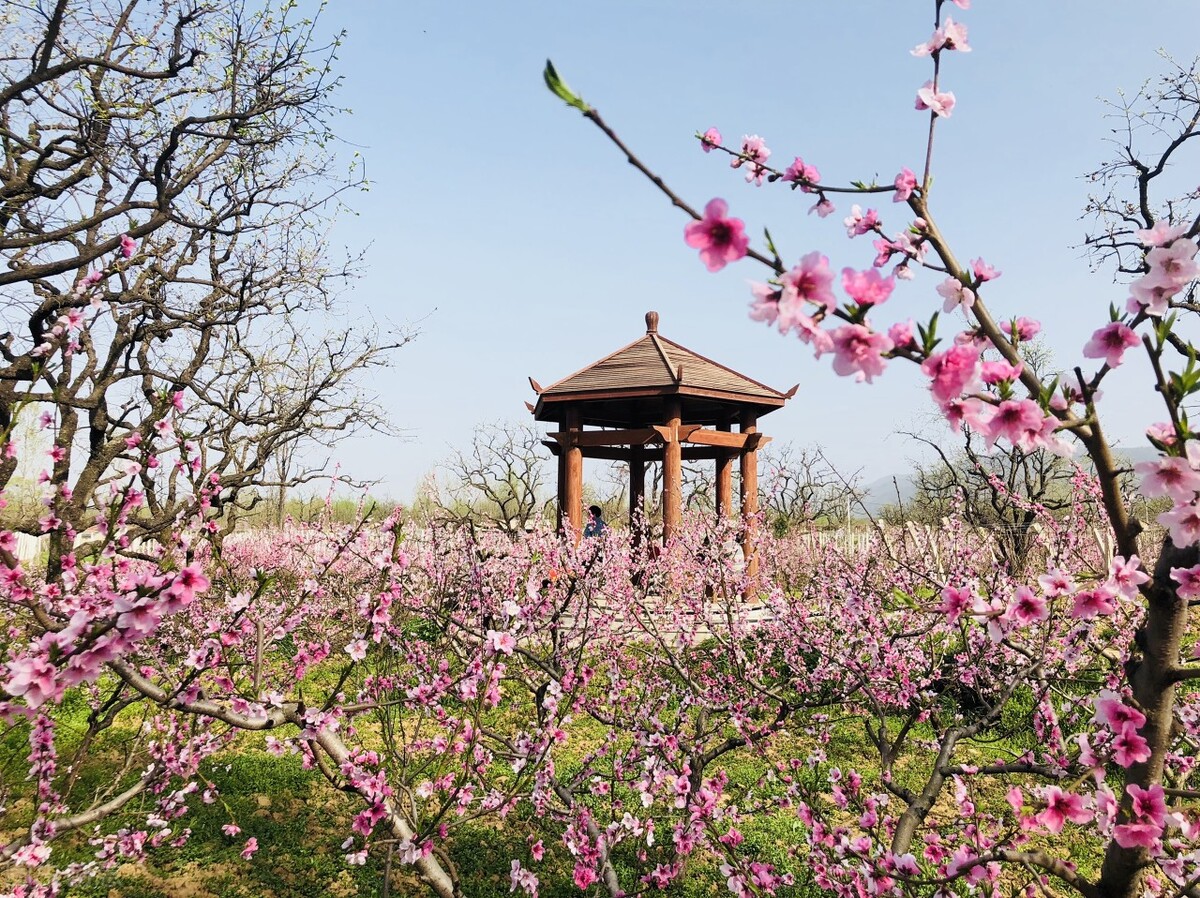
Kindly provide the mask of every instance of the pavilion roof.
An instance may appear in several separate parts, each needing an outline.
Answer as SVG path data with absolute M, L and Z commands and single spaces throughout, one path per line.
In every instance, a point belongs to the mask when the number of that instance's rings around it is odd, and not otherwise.
M 767 386 L 658 334 L 658 313 L 649 311 L 646 316 L 647 332 L 638 339 L 578 371 L 544 388 L 531 381 L 540 394 L 533 414 L 540 420 L 554 419 L 558 406 L 568 403 L 584 405 L 638 397 L 661 397 L 677 395 L 727 407 L 753 407 L 761 414 L 782 406 L 795 390 L 785 393 Z

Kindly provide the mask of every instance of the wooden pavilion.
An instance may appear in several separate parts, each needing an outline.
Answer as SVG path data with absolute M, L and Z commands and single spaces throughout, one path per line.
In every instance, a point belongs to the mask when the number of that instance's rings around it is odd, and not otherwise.
M 658 334 L 658 312 L 646 313 L 646 335 L 544 389 L 532 377 L 529 382 L 538 395 L 536 405 L 527 404 L 537 421 L 556 422 L 560 428 L 544 443 L 558 459 L 558 526 L 579 534 L 582 524 L 583 457 L 616 460 L 628 463 L 631 518 L 644 501 L 646 462 L 663 462 L 663 541 L 676 532 L 681 520 L 681 466 L 684 459 L 712 459 L 716 468 L 716 515 L 730 515 L 732 500 L 732 471 L 735 458 L 740 462 L 740 512 L 744 518 L 757 514 L 757 449 L 771 439 L 758 432 L 758 418 L 783 406 L 798 388 L 782 393 L 719 364 Z M 751 535 L 747 526 L 742 539 L 748 565 L 755 566 L 750 554 Z

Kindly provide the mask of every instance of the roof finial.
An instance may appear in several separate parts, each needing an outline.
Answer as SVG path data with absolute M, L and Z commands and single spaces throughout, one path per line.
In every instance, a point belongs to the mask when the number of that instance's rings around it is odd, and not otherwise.
M 656 334 L 658 329 L 659 315 L 656 311 L 648 311 L 645 316 L 645 318 L 647 329 L 647 334 Z

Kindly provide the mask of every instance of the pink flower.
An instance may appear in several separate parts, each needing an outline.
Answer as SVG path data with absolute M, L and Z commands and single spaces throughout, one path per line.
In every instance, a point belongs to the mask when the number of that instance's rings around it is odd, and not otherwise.
M 780 278 L 782 289 L 781 303 L 791 300 L 803 302 L 810 302 L 822 307 L 828 308 L 836 305 L 836 298 L 832 289 L 833 274 L 829 267 L 828 258 L 816 252 L 812 252 L 804 256 L 798 264 Z
M 984 383 L 991 385 L 1014 381 L 1020 376 L 1023 366 L 1019 361 L 1015 366 L 1003 360 L 984 362 L 981 369 L 981 376 Z
M 1118 844 L 1125 848 L 1154 848 L 1162 831 L 1162 826 L 1149 823 L 1120 824 L 1114 828 L 1113 837 Z
M 132 631 L 139 638 L 147 636 L 155 630 L 161 622 L 163 610 L 150 599 L 140 599 L 135 596 L 131 599 L 122 597 L 113 603 L 114 610 L 118 612 L 117 627 L 122 630 Z
M 516 646 L 516 639 L 510 632 L 500 632 L 493 630 L 488 630 L 486 640 L 488 644 L 494 652 L 511 655 Z
M 14 697 L 24 696 L 27 707 L 35 710 L 56 694 L 56 668 L 42 655 L 23 655 L 6 663 L 11 678 L 3 686 L 5 692 Z
M 1092 817 L 1092 813 L 1084 808 L 1081 796 L 1064 792 L 1057 786 L 1047 786 L 1043 792 L 1043 797 L 1046 802 L 1046 808 L 1037 815 L 1038 821 L 1051 833 L 1060 833 L 1068 820 L 1077 824 L 1088 822 Z
M 1037 403 L 1029 399 L 1003 401 L 997 406 L 996 411 L 984 429 L 984 436 L 990 448 L 998 439 L 1004 438 L 1019 448 L 1027 449 L 1037 445 L 1043 429 L 1045 414 Z
M 814 358 L 820 358 L 823 354 L 833 351 L 833 341 L 829 332 L 821 328 L 813 317 L 798 314 L 792 317 L 792 325 L 801 341 L 812 345 L 814 350 Z
M 753 320 L 773 325 L 779 317 L 781 290 L 773 285 L 766 283 L 749 281 L 752 295 L 749 317 Z M 786 328 L 781 325 L 780 329 L 782 333 L 786 333 Z
M 941 592 L 942 603 L 937 610 L 945 614 L 953 621 L 962 615 L 967 609 L 972 607 L 976 598 L 973 590 L 969 587 L 957 587 L 947 586 Z
M 1109 690 L 1102 690 L 1093 702 L 1096 709 L 1093 720 L 1098 723 L 1106 726 L 1114 732 L 1136 731 L 1142 727 L 1146 721 L 1145 715 L 1140 711 L 1124 703 L 1118 694 Z
M 232 837 L 237 835 L 241 832 L 241 828 L 236 823 L 229 823 L 231 824 L 226 824 L 221 827 L 222 832 L 226 835 Z
M 975 299 L 975 294 L 973 290 L 958 279 L 953 277 L 947 277 L 936 289 L 937 293 L 944 299 L 943 312 L 948 313 L 960 307 L 966 310 L 973 306 Z
M 816 212 L 820 218 L 824 218 L 833 213 L 836 208 L 834 204 L 823 196 L 821 196 L 817 203 L 812 206 L 809 210 L 809 214 Z
M 736 168 L 741 167 L 744 163 L 748 165 L 746 176 L 747 183 L 754 182 L 760 186 L 766 174 L 765 163 L 771 154 L 770 149 L 766 147 L 764 139 L 756 135 L 747 135 L 743 137 L 743 142 L 740 154 L 731 160 L 731 167 Z
M 982 258 L 978 258 L 972 261 L 973 271 L 977 280 L 981 283 L 995 279 L 999 277 L 1002 273 L 987 263 Z
M 1079 619 L 1088 619 L 1100 615 L 1108 616 L 1116 610 L 1114 593 L 1106 587 L 1102 586 L 1076 593 L 1071 611 L 1072 617 Z
M 700 140 L 702 150 L 707 153 L 710 152 L 713 147 L 718 146 L 722 143 L 722 136 L 719 131 L 714 126 L 705 131 Z
M 1151 266 L 1149 276 L 1157 279 L 1161 283 L 1179 289 L 1195 278 L 1200 275 L 1200 267 L 1194 259 L 1200 249 L 1195 241 L 1186 239 L 1177 239 L 1168 246 L 1155 247 L 1147 253 L 1146 260 Z
M 989 638 L 995 643 L 999 643 L 1010 629 L 1010 622 L 1006 614 L 1006 609 L 1003 599 L 996 597 L 989 601 L 978 595 L 971 610 L 973 616 L 986 623 Z
M 66 325 L 67 330 L 73 333 L 81 328 L 84 318 L 82 310 L 76 309 L 69 309 L 66 313 L 59 321 Z
M 1026 625 L 1039 621 L 1046 620 L 1049 614 L 1045 599 L 1037 595 L 1027 587 L 1022 585 L 1017 588 L 1014 598 L 1007 611 L 1008 616 L 1019 624 Z
M 1145 247 L 1155 247 L 1167 245 L 1187 232 L 1188 228 L 1187 224 L 1171 226 L 1167 222 L 1160 220 L 1154 224 L 1152 228 L 1135 230 L 1134 235 Z
M 129 234 L 123 234 L 120 238 L 120 254 L 123 258 L 128 259 L 132 257 L 137 245 L 136 241 Z
M 885 238 L 881 238 L 873 241 L 873 246 L 877 249 L 877 254 L 873 262 L 874 267 L 881 267 L 888 263 L 892 255 L 904 252 L 904 247 L 898 243 Z
M 1122 322 L 1117 321 L 1104 326 L 1094 332 L 1090 340 L 1083 348 L 1083 357 L 1096 359 L 1103 358 L 1110 369 L 1121 365 L 1126 350 L 1138 345 L 1140 341 L 1134 331 Z
M 726 217 L 728 206 L 723 199 L 715 198 L 706 205 L 704 217 L 685 226 L 685 243 L 700 250 L 700 257 L 710 272 L 720 271 L 728 263 L 743 258 L 746 254 L 749 242 L 741 219 Z
M 805 163 L 802 158 L 797 156 L 784 173 L 783 179 L 801 187 L 804 192 L 812 192 L 812 186 L 820 182 L 820 172 L 816 167 Z
M 103 281 L 105 276 L 103 270 L 92 270 L 77 282 L 75 289 L 75 293 L 81 296 L 86 293 L 93 287 Z
M 1115 762 L 1126 769 L 1136 763 L 1142 763 L 1150 758 L 1151 752 L 1147 742 L 1142 736 L 1132 729 L 1126 729 L 1118 733 L 1112 743 Z
M 538 841 L 531 846 L 531 855 L 535 861 L 541 861 L 544 855 L 544 848 L 543 841 L 539 839 Z
M 367 652 L 367 642 L 362 638 L 353 640 L 347 644 L 344 650 L 351 658 L 354 661 L 361 661 L 365 659 Z
M 955 21 L 949 15 L 941 29 L 944 33 L 944 39 L 943 48 L 949 50 L 956 50 L 960 52 L 970 52 L 972 48 L 968 45 L 967 38 L 968 29 L 966 25 Z
M 1012 786 L 1006 794 L 1006 800 L 1016 816 L 1021 817 L 1024 806 L 1024 798 L 1023 793 L 1020 787 Z
M 1180 584 L 1177 590 L 1179 597 L 1189 599 L 1200 597 L 1200 564 L 1187 568 L 1170 568 L 1170 578 Z
M 1182 505 L 1178 505 L 1156 517 L 1157 522 L 1168 528 L 1171 540 L 1177 547 L 1184 547 L 1200 542 L 1200 508 L 1194 502 Z
M 916 175 L 908 167 L 903 167 L 900 173 L 894 179 L 895 191 L 893 202 L 903 202 L 909 200 L 917 185 Z
M 1154 783 L 1148 788 L 1143 788 L 1135 784 L 1128 784 L 1125 789 L 1131 800 L 1130 812 L 1132 817 L 1140 822 L 1150 822 L 1160 826 L 1164 825 L 1166 818 L 1166 811 L 1165 794 L 1162 786 Z
M 1093 769 L 1099 766 L 1100 762 L 1092 747 L 1088 737 L 1086 733 L 1080 733 L 1074 737 L 1080 746 L 1079 763 L 1085 767 Z
M 1024 317 L 1018 317 L 1011 322 L 1011 331 L 1016 341 L 1030 341 L 1041 331 L 1041 324 L 1035 320 Z
M 955 22 L 951 17 L 947 17 L 946 22 L 936 30 L 928 41 L 915 47 L 910 53 L 915 56 L 922 57 L 937 53 L 943 49 L 964 52 L 970 52 L 971 48 L 967 42 L 967 27 L 961 23 Z
M 537 898 L 539 882 L 538 877 L 530 871 L 523 868 L 519 860 L 514 859 L 511 863 L 510 876 L 510 892 L 515 891 L 519 888 L 528 895 Z
M 579 889 L 584 890 L 597 881 L 597 876 L 594 870 L 582 861 L 579 861 L 575 863 L 573 879 L 575 884 Z
M 914 323 L 910 320 L 906 322 L 898 322 L 892 325 L 888 330 L 888 336 L 892 341 L 895 349 L 905 349 L 915 347 L 915 338 L 913 332 Z
M 1119 555 L 1114 557 L 1110 563 L 1109 576 L 1105 584 L 1112 587 L 1126 599 L 1132 599 L 1137 595 L 1139 586 L 1150 580 L 1150 576 L 1142 569 L 1140 559 L 1134 554 L 1127 562 L 1124 557 Z
M 844 376 L 855 374 L 856 381 L 869 383 L 884 370 L 885 364 L 881 354 L 890 351 L 893 347 L 892 341 L 885 335 L 874 333 L 864 326 L 856 324 L 842 326 L 832 332 L 833 350 L 835 354 L 833 369 L 837 374 Z
M 931 110 L 934 115 L 941 117 L 949 117 L 956 103 L 955 95 L 951 92 L 944 92 L 934 91 L 933 81 L 928 81 L 918 90 L 914 106 L 918 110 Z
M 1064 573 L 1056 568 L 1052 568 L 1044 575 L 1037 577 L 1039 584 L 1048 598 L 1054 598 L 1070 594 L 1075 590 L 1076 586 L 1070 575 Z
M 861 206 L 854 204 L 851 209 L 851 215 L 843 220 L 849 237 L 855 237 L 875 230 L 879 225 L 878 212 L 874 209 L 868 209 L 866 213 L 862 212 Z
M 43 842 L 35 841 L 28 844 L 23 845 L 14 852 L 11 860 L 15 866 L 32 868 L 40 866 L 48 860 L 52 852 L 51 846 Z M 23 886 L 18 886 L 16 891 L 9 892 L 8 895 L 25 895 L 41 897 L 40 896 L 54 894 L 48 890 L 43 891 L 41 886 L 35 890 L 26 892 Z
M 885 302 L 894 288 L 895 282 L 892 276 L 884 279 L 875 267 L 861 272 L 850 268 L 844 268 L 842 272 L 842 283 L 844 291 L 860 306 L 875 306 Z
M 931 354 L 921 365 L 921 370 L 932 379 L 930 389 L 935 400 L 941 404 L 957 398 L 977 384 L 981 367 L 979 358 L 980 352 L 978 347 L 967 345 L 957 345 L 942 353 Z
M 184 395 L 183 390 L 172 392 L 172 405 L 177 412 L 184 412 Z
M 1130 286 L 1131 297 L 1126 309 L 1135 314 L 1143 311 L 1149 316 L 1160 317 L 1168 311 L 1170 299 L 1179 289 L 1169 282 L 1164 282 L 1151 272 L 1134 281 Z
M 192 564 L 178 571 L 166 593 L 167 597 L 172 600 L 172 604 L 181 607 L 190 604 L 197 593 L 202 593 L 210 587 L 210 581 L 203 573 L 199 564 Z
M 976 398 L 952 399 L 938 405 L 946 420 L 954 432 L 959 432 L 963 423 L 976 430 L 982 431 L 990 420 L 994 413 L 994 407 L 982 400 Z
M 256 837 L 250 837 L 246 842 L 241 854 L 241 858 L 249 860 L 259 848 Z
M 1176 457 L 1162 457 L 1149 461 L 1135 464 L 1134 470 L 1142 479 L 1141 488 L 1148 497 L 1168 496 L 1177 503 L 1190 503 L 1200 489 L 1200 474 L 1192 468 L 1187 459 Z
M 1174 425 L 1169 422 L 1161 422 L 1150 425 L 1146 430 L 1147 437 L 1165 446 L 1169 446 L 1174 445 L 1177 441 L 1177 436 Z

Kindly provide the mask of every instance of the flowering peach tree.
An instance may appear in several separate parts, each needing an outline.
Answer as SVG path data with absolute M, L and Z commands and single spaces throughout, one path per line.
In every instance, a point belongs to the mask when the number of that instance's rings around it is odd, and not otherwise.
M 1200 118 L 1196 71 L 1179 69 L 1152 104 L 1175 131 L 1152 161 L 1133 153 L 1097 176 L 1103 186 L 1130 172 L 1139 199 L 1130 206 L 1102 193 L 1093 201 L 1105 224 L 1094 243 L 1133 276 L 1128 303 L 1117 303 L 1081 353 L 1096 364 L 1052 379 L 1037 374 L 1024 356 L 1040 325 L 1027 316 L 999 322 L 986 303 L 997 269 L 982 258 L 960 263 L 932 213 L 932 168 L 900 171 L 891 185 L 827 183 L 811 160 L 776 168 L 761 137 L 728 146 L 714 128 L 698 135 L 703 150 L 723 155 L 754 184 L 805 192 L 823 217 L 840 197 L 890 197 L 906 214 L 901 228 L 887 228 L 879 209 L 852 205 L 844 224 L 851 238 L 874 240 L 873 257 L 836 275 L 818 250 L 787 266 L 772 245 L 758 251 L 724 199 L 697 210 L 663 187 L 692 217 L 683 237 L 712 271 L 750 257 L 769 271 L 753 289 L 750 314 L 832 358 L 835 372 L 870 383 L 901 361 L 918 368 L 951 427 L 969 426 L 989 443 L 1064 452 L 1081 443 L 1092 467 L 1075 475 L 1070 513 L 1056 516 L 1030 502 L 1036 537 L 1021 569 L 1005 564 L 986 534 L 951 516 L 942 528 L 881 530 L 867 553 L 842 552 L 801 535 L 761 536 L 761 569 L 752 581 L 736 552 L 736 524 L 689 524 L 659 553 L 619 532 L 577 543 L 545 530 L 519 537 L 461 529 L 406 527 L 398 513 L 383 522 L 221 534 L 219 511 L 230 489 L 187 433 L 190 396 L 147 367 L 142 391 L 122 394 L 120 414 L 75 390 L 70 414 L 97 422 L 94 441 L 57 438 L 46 455 L 38 529 L 52 535 L 48 560 L 22 561 L 14 532 L 0 532 L 0 613 L 7 637 L 0 669 L 0 719 L 28 745 L 19 776 L 0 780 L 5 893 L 22 898 L 55 895 L 80 877 L 185 844 L 198 805 L 224 806 L 210 768 L 216 756 L 252 745 L 299 761 L 355 803 L 340 844 L 349 865 L 386 853 L 442 898 L 466 894 L 455 859 L 478 819 L 513 833 L 503 874 L 513 891 L 536 896 L 551 885 L 616 896 L 679 888 L 699 876 L 741 898 L 817 889 L 841 896 L 1078 893 L 1088 898 L 1191 895 L 1196 891 L 1200 835 L 1194 774 L 1200 727 L 1193 607 L 1200 596 L 1200 461 L 1186 411 L 1200 380 L 1186 326 L 1194 307 L 1198 231 L 1187 201 L 1154 205 L 1160 172 L 1188 149 Z M 33 328 L 37 338 L 13 365 L 41 391 L 12 396 L 2 422 L 7 472 L 21 451 L 13 429 L 24 407 L 51 404 L 69 373 L 96 364 L 114 306 L 119 307 L 150 231 L 88 243 L 88 259 L 41 278 L 71 278 Z M 1163 420 L 1147 434 L 1160 457 L 1139 467 L 1144 492 L 1168 501 L 1161 544 L 1150 546 L 1129 511 L 1101 420 L 1100 385 L 1131 351 L 1147 352 Z M 934 67 L 913 101 L 934 134 L 956 106 L 941 64 L 970 47 L 961 12 L 938 0 L 932 37 L 913 52 Z M 121 730 L 125 759 L 99 791 L 83 788 L 78 775 L 108 731 Z M 930 315 L 888 323 L 883 309 L 902 281 L 929 282 Z M 614 131 L 548 67 L 547 84 L 624 148 Z M 267 847 L 230 811 L 222 832 L 248 858 Z M 111 451 L 84 489 L 67 477 L 75 453 Z M 60 864 L 56 849 L 68 837 L 91 843 L 88 864 Z M 64 733 L 69 701 L 87 707 L 82 732 Z M 147 533 L 144 504 L 171 495 Z M 966 322 L 947 339 L 943 315 Z M 1115 553 L 1092 534 L 1107 527 Z
M 864 690 L 876 720 L 863 724 L 882 761 L 882 780 L 871 784 L 861 775 L 799 776 L 787 793 L 808 830 L 807 850 L 822 887 L 849 895 L 910 890 L 1071 888 L 1087 896 L 1175 895 L 1195 891 L 1199 829 L 1192 784 L 1197 721 L 1194 607 L 1200 594 L 1200 458 L 1187 407 L 1200 385 L 1191 333 L 1198 273 L 1195 189 L 1178 198 L 1160 196 L 1164 173 L 1193 154 L 1200 121 L 1200 78 L 1196 66 L 1178 67 L 1130 107 L 1130 120 L 1148 121 L 1163 140 L 1145 156 L 1132 127 L 1117 159 L 1092 177 L 1102 191 L 1089 202 L 1102 226 L 1089 242 L 1132 277 L 1080 351 L 1085 363 L 1057 376 L 1040 376 L 1024 357 L 1041 325 L 1030 317 L 997 318 L 988 306 L 989 290 L 1002 271 L 982 255 L 965 262 L 936 222 L 931 148 L 959 101 L 946 74 L 952 59 L 971 50 L 964 16 L 971 0 L 935 0 L 932 35 L 910 52 L 930 63 L 932 76 L 915 90 L 914 109 L 928 118 L 928 142 L 922 170 L 901 167 L 890 184 L 829 182 L 810 158 L 775 165 L 765 139 L 753 134 L 729 145 L 715 127 L 697 134 L 702 150 L 725 157 L 752 185 L 785 187 L 812 197 L 810 212 L 829 217 L 842 194 L 853 201 L 842 222 L 850 239 L 873 243 L 864 265 L 835 272 L 819 250 L 786 264 L 774 244 L 756 250 L 729 202 L 718 197 L 698 211 L 669 189 L 548 64 L 546 85 L 611 139 L 628 160 L 692 218 L 683 236 L 711 272 L 747 258 L 766 266 L 768 277 L 752 287 L 750 316 L 804 342 L 838 374 L 871 384 L 898 361 L 918 366 L 934 403 L 953 430 L 968 426 L 991 444 L 1068 453 L 1078 444 L 1087 455 L 1117 554 L 1107 567 L 1054 560 L 1034 582 L 989 585 L 950 566 L 917 562 L 944 618 L 900 629 L 924 635 L 954 626 L 984 667 L 963 669 L 961 651 L 946 657 L 946 675 L 977 689 L 978 720 L 939 727 L 921 700 L 931 683 L 911 681 L 909 663 L 894 654 L 904 640 L 870 638 L 890 630 L 868 616 L 901 612 L 878 590 L 865 605 L 843 590 L 862 619 L 846 628 L 869 641 L 851 660 L 841 642 L 825 649 L 839 686 Z M 1146 353 L 1161 418 L 1145 435 L 1160 457 L 1136 466 L 1144 493 L 1171 503 L 1156 519 L 1166 532 L 1159 545 L 1147 545 L 1120 489 L 1121 468 L 1103 428 L 1102 384 L 1134 351 Z M 975 737 L 1018 692 L 1030 691 L 1039 743 L 1019 758 L 965 761 L 958 757 L 962 740 Z M 889 775 L 897 746 L 919 728 L 928 752 L 924 781 L 914 788 Z M 929 294 L 932 306 L 920 322 L 886 315 L 886 302 L 905 280 Z M 991 775 L 1011 784 L 1008 812 L 983 814 L 975 793 Z M 1102 643 L 1108 671 L 1083 674 L 1074 665 Z M 769 891 L 771 887 L 744 874 L 729 881 L 733 891 Z M 898 226 L 870 201 L 879 198 L 907 214 Z M 948 336 L 947 321 L 963 322 Z

